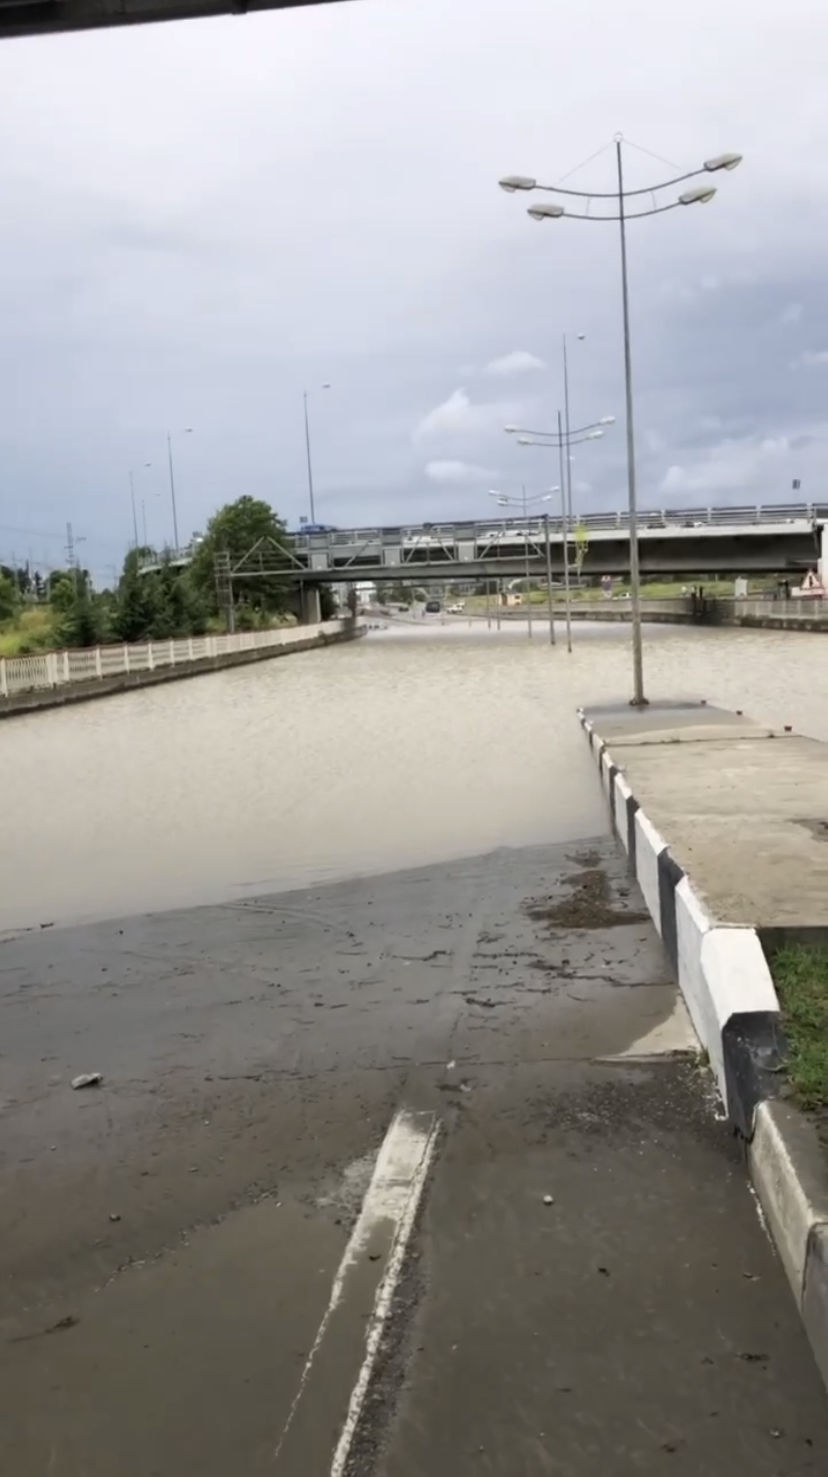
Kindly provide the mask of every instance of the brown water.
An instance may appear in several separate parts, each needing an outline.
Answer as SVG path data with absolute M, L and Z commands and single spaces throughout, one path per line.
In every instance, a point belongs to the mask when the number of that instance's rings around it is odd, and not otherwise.
M 576 707 L 630 696 L 629 629 L 615 626 L 576 626 L 574 654 L 549 647 L 542 627 L 530 643 L 523 626 L 498 633 L 460 623 L 377 632 L 351 647 L 301 655 L 2 723 L 0 735 L 4 779 L 0 930 L 173 907 L 482 853 L 488 850 L 600 833 L 607 825 L 599 788 L 575 715 Z M 713 631 L 664 626 L 646 631 L 646 685 L 650 698 L 698 697 L 828 740 L 828 688 L 820 675 L 828 650 L 820 637 L 797 632 Z

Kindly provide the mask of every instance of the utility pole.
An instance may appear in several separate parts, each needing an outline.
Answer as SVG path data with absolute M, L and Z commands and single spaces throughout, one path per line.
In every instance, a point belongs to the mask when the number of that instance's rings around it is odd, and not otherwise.
M 67 520 L 66 529 L 66 550 L 68 566 L 73 575 L 75 594 L 76 600 L 78 597 L 78 572 L 76 560 L 75 545 L 72 523 Z

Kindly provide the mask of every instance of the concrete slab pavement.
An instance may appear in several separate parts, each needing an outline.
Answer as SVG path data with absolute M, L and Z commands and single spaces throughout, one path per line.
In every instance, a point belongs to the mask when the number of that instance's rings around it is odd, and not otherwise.
M 681 1057 L 695 1046 L 661 945 L 615 843 L 605 836 L 576 845 L 533 848 L 238 904 L 17 937 L 0 950 L 2 1156 L 0 1170 L 0 1468 L 21 1477 L 180 1477 L 181 1472 L 317 1477 L 503 1471 L 594 1477 L 597 1463 L 611 1470 L 611 1441 L 646 1473 L 667 1461 L 723 1477 L 747 1454 L 758 1473 L 823 1471 L 828 1457 L 828 1410 L 780 1267 L 762 1232 L 726 1125 L 715 1121 L 704 1078 Z M 438 1119 L 441 1135 L 422 1203 L 352 1445 L 333 1468 L 350 1400 L 359 1379 L 394 1238 L 369 1239 L 351 1264 L 347 1250 L 384 1135 L 399 1108 Z M 275 1458 L 319 1333 L 322 1380 Z M 68 1081 L 86 1067 L 104 1072 L 102 1088 L 73 1094 Z M 336 1329 L 325 1319 L 344 1265 L 347 1270 Z
M 828 755 L 819 741 L 766 728 L 741 715 L 707 707 L 654 704 L 643 710 L 593 707 L 588 715 L 647 817 L 669 843 L 671 854 L 692 878 L 695 891 L 718 922 L 756 927 L 808 927 L 824 923 L 828 883 Z

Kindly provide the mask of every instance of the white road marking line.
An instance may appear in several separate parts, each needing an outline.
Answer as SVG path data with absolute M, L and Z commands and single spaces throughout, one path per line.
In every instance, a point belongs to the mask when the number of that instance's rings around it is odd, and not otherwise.
M 307 1359 L 273 1457 L 277 1461 L 307 1385 L 311 1370 L 335 1309 L 341 1302 L 348 1272 L 355 1265 L 378 1228 L 390 1222 L 396 1227 L 384 1274 L 378 1286 L 367 1333 L 365 1355 L 349 1403 L 347 1416 L 334 1455 L 330 1477 L 342 1477 L 395 1291 L 402 1269 L 440 1128 L 434 1113 L 399 1110 L 392 1120 L 379 1151 L 371 1181 L 333 1283 L 328 1304 Z
M 407 1115 L 408 1122 L 405 1131 L 411 1138 L 408 1158 L 414 1146 L 419 1148 L 419 1156 L 407 1183 L 401 1181 L 396 1188 L 407 1192 L 405 1202 L 400 1204 L 400 1214 L 394 1239 L 384 1274 L 378 1287 L 366 1338 L 365 1356 L 349 1402 L 348 1413 L 334 1454 L 329 1477 L 343 1477 L 359 1422 L 398 1282 L 403 1269 L 418 1210 L 437 1142 L 440 1127 L 434 1114 L 405 1115 L 401 1113 L 394 1118 L 388 1135 L 399 1130 L 401 1119 Z M 421 1127 L 414 1126 L 415 1117 L 424 1121 Z M 366 1206 L 373 1190 L 373 1183 L 366 1198 Z

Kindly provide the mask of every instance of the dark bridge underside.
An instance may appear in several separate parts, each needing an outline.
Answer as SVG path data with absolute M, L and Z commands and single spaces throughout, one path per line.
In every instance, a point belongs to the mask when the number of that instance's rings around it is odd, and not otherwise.
M 63 31 L 230 14 L 242 15 L 250 11 L 290 8 L 325 2 L 325 0 L 248 0 L 238 0 L 237 4 L 231 0 L 0 0 L 0 38 Z

